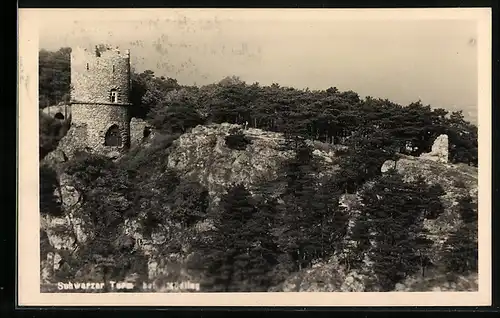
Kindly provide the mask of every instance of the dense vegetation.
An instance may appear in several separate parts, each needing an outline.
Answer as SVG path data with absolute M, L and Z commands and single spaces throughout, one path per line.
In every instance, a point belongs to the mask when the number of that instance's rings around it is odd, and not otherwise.
M 69 102 L 70 93 L 70 81 L 71 77 L 70 66 L 70 58 L 71 48 L 61 48 L 60 50 L 53 52 L 45 50 L 41 50 L 39 53 L 39 107 L 42 108 L 63 102 Z
M 410 275 L 420 271 L 424 275 L 425 268 L 430 265 L 429 252 L 432 242 L 425 237 L 426 232 L 423 226 L 424 219 L 436 219 L 443 210 L 439 197 L 444 194 L 441 187 L 429 187 L 423 179 L 410 183 L 404 183 L 401 177 L 397 173 L 391 172 L 377 179 L 373 187 L 362 195 L 362 201 L 363 205 L 361 218 L 356 225 L 354 239 L 358 243 L 356 255 L 368 255 L 374 263 L 374 271 L 377 278 L 377 283 L 383 291 L 389 291 L 393 289 L 395 284 Z M 362 262 L 364 259 L 355 259 L 354 261 Z
M 428 151 L 436 136 L 445 132 L 450 137 L 450 160 L 477 166 L 477 127 L 466 121 L 460 112 L 451 113 L 415 102 L 407 106 L 369 97 L 363 100 L 354 92 L 340 92 L 335 88 L 319 91 L 302 90 L 274 85 L 247 84 L 234 77 L 229 77 L 216 84 L 200 87 L 183 87 L 173 79 L 155 76 L 152 70 L 133 74 L 133 115 L 147 119 L 159 132 L 150 148 L 134 149 L 121 160 L 115 163 L 101 156 L 81 153 L 59 168 L 74 179 L 76 189 L 81 196 L 79 214 L 95 235 L 77 249 L 64 255 L 64 277 L 83 275 L 96 279 L 96 273 L 82 270 L 91 264 L 97 267 L 102 277 L 123 277 L 128 270 L 146 275 L 145 258 L 135 252 L 133 239 L 124 236 L 120 229 L 128 218 L 138 218 L 149 236 L 160 228 L 168 228 L 168 236 L 161 253 L 194 253 L 198 256 L 190 259 L 189 268 L 203 274 L 203 290 L 236 291 L 263 291 L 282 282 L 289 274 L 307 267 L 319 260 L 326 260 L 342 249 L 348 230 L 348 216 L 339 203 L 341 194 L 360 192 L 364 208 L 354 230 L 353 238 L 358 244 L 346 263 L 361 264 L 367 255 L 374 263 L 374 284 L 383 290 L 391 290 L 397 282 L 417 272 L 424 276 L 426 268 L 433 265 L 430 259 L 430 243 L 425 237 L 423 220 L 436 218 L 444 211 L 439 199 L 444 189 L 428 186 L 422 179 L 407 183 L 394 171 L 380 176 L 380 165 L 400 152 L 416 155 Z M 238 123 L 252 127 L 285 133 L 285 148 L 295 149 L 295 156 L 282 164 L 277 182 L 286 185 L 277 199 L 264 193 L 253 195 L 242 184 L 233 184 L 217 204 L 211 204 L 207 189 L 196 181 L 179 175 L 166 165 L 170 145 L 180 135 L 198 124 L 223 122 Z M 477 269 L 477 246 L 470 239 L 477 227 L 477 214 L 469 196 L 459 202 L 463 226 L 445 243 L 449 256 L 444 266 L 450 271 L 465 272 Z M 55 52 L 40 52 L 40 106 L 67 101 L 69 86 L 67 73 L 69 48 Z M 318 177 L 319 165 L 305 139 L 311 139 L 333 144 L 344 143 L 349 149 L 341 155 L 340 168 L 334 175 Z M 62 209 L 53 194 L 58 185 L 57 173 L 48 166 L 41 165 L 41 213 L 54 215 Z M 41 159 L 55 147 L 63 131 L 60 122 L 41 116 L 40 133 Z M 226 146 L 236 150 L 244 149 L 249 140 L 239 133 L 226 137 Z M 203 221 L 213 225 L 202 237 L 196 235 L 196 228 Z M 368 180 L 372 182 L 369 191 L 362 191 Z
M 278 85 L 262 86 L 257 83 L 249 85 L 235 77 L 228 77 L 215 84 L 197 87 L 179 85 L 175 79 L 155 76 L 153 71 L 148 70 L 141 73 L 132 73 L 132 88 L 133 116 L 147 119 L 158 129 L 170 132 L 184 132 L 188 129 L 201 123 L 219 123 L 226 122 L 243 124 L 247 123 L 249 127 L 300 135 L 306 138 L 331 143 L 338 143 L 355 134 L 370 136 L 374 132 L 387 143 L 386 147 L 415 155 L 429 151 L 433 141 L 439 134 L 446 133 L 450 137 L 450 161 L 477 165 L 477 127 L 466 121 L 461 111 L 450 113 L 442 108 L 432 108 L 419 102 L 404 106 L 385 100 L 369 97 L 362 99 L 353 91 L 341 92 L 334 87 L 326 90 L 297 89 Z M 53 104 L 67 101 L 70 89 L 69 68 L 70 48 L 63 48 L 56 52 L 40 51 L 40 107 L 46 107 L 47 101 Z

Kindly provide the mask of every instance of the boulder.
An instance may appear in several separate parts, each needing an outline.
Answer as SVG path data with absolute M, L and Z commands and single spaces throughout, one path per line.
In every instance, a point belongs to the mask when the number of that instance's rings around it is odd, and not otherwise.
M 392 169 L 396 168 L 396 161 L 391 160 L 387 160 L 382 166 L 381 168 L 381 172 L 384 173 Z
M 43 162 L 48 164 L 51 165 L 57 165 L 65 162 L 68 161 L 68 158 L 66 154 L 62 150 L 58 149 L 55 150 L 47 154 L 45 158 L 44 157 Z

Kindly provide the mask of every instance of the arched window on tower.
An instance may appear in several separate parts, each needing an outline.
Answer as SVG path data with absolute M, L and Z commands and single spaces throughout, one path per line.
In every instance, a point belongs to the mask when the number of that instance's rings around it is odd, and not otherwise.
M 89 70 L 89 63 L 86 63 L 86 69 Z
M 108 130 L 105 135 L 105 146 L 122 146 L 122 140 L 120 130 L 118 126 L 119 125 L 113 124 Z
M 110 99 L 111 103 L 117 103 L 118 101 L 118 91 L 116 89 L 112 89 L 110 92 Z

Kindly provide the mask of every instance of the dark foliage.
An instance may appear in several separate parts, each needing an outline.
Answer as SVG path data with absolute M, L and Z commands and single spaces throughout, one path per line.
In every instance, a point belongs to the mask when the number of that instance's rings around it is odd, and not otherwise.
M 465 196 L 461 198 L 458 202 L 459 212 L 461 218 L 464 223 L 469 224 L 477 222 L 478 218 L 477 209 L 477 204 L 474 203 L 472 197 L 469 195 L 465 195 Z
M 41 112 L 39 114 L 39 158 L 42 159 L 50 152 L 56 149 L 60 139 L 64 136 L 69 128 L 68 122 L 64 122 L 53 118 Z
M 336 178 L 339 188 L 348 193 L 355 193 L 359 187 L 366 182 L 380 175 L 382 165 L 386 160 L 393 159 L 398 147 L 397 140 L 392 139 L 388 132 L 377 128 L 364 128 L 352 135 L 347 142 L 349 149 L 340 164 L 340 171 Z
M 357 261 L 362 262 L 366 254 L 374 264 L 374 269 L 379 285 L 383 291 L 393 290 L 395 284 L 418 271 L 425 276 L 425 269 L 430 262 L 428 253 L 432 242 L 426 238 L 422 221 L 430 215 L 434 217 L 442 212 L 443 208 L 440 204 L 437 204 L 439 192 L 432 189 L 421 179 L 411 183 L 405 183 L 394 170 L 386 175 L 377 178 L 372 187 L 363 193 L 362 198 L 363 207 L 361 211 L 362 215 L 355 228 L 353 238 L 358 242 L 357 253 Z
M 197 222 L 205 219 L 208 206 L 208 191 L 197 182 L 188 181 L 184 181 L 177 186 L 173 194 L 173 208 L 171 214 L 173 220 L 180 223 L 185 227 L 189 227 L 193 225 Z
M 266 291 L 270 286 L 271 278 L 268 274 L 276 263 L 277 249 L 270 231 L 273 217 L 267 207 L 258 208 L 258 204 L 251 196 L 247 189 L 241 185 L 236 185 L 229 190 L 222 200 L 221 207 L 213 217 L 216 230 L 212 232 L 212 238 L 211 243 L 204 246 L 204 257 L 203 262 L 213 290 L 229 292 L 244 291 Z
M 225 137 L 225 143 L 228 148 L 235 150 L 245 150 L 247 146 L 247 145 L 251 143 L 251 140 L 242 133 L 240 132 L 241 133 L 233 134 L 229 135 Z
M 450 272 L 464 273 L 472 271 L 477 271 L 478 267 L 478 245 L 477 241 L 478 227 L 477 204 L 472 203 L 472 199 L 468 194 L 460 199 L 458 208 L 463 223 L 446 241 L 444 247 L 444 258 L 446 269 Z
M 42 108 L 52 105 L 69 102 L 70 88 L 70 60 L 71 48 L 62 48 L 54 52 L 43 50 L 39 51 L 39 107 Z
M 134 250 L 135 243 L 133 239 L 125 237 L 121 228 L 127 218 L 136 216 L 141 212 L 145 234 L 150 234 L 160 227 L 177 221 L 185 228 L 189 228 L 197 222 L 204 219 L 208 205 L 208 191 L 196 182 L 180 179 L 174 171 L 168 170 L 156 177 L 153 173 L 136 174 L 126 167 L 131 162 L 118 164 L 102 156 L 81 152 L 76 157 L 66 163 L 64 172 L 72 177 L 72 184 L 80 197 L 81 208 L 75 211 L 72 217 L 79 217 L 85 221 L 86 231 L 94 234 L 82 245 L 77 244 L 79 248 L 75 254 L 68 254 L 64 259 L 66 271 L 59 273 L 65 277 L 72 277 L 89 265 L 95 266 L 106 279 L 117 279 L 128 273 L 136 271 L 145 275 L 147 267 L 143 257 Z M 40 172 L 45 176 L 42 191 L 43 195 L 42 208 L 54 213 L 54 200 L 50 195 L 57 184 L 57 177 L 53 171 L 44 166 Z M 171 250 L 176 243 L 174 239 L 165 246 L 165 250 Z
M 324 259 L 332 255 L 342 240 L 346 232 L 347 217 L 337 203 L 340 192 L 333 179 L 326 177 L 319 182 L 315 179 L 318 171 L 318 165 L 310 147 L 303 141 L 293 138 L 289 142 L 295 145 L 296 155 L 284 164 L 284 178 L 287 185 L 282 200 L 284 201 L 280 217 L 280 234 L 278 238 L 280 249 L 287 254 L 295 269 L 299 269 L 309 266 L 314 259 Z
M 141 73 L 137 73 L 132 71 L 131 75 L 132 79 L 131 101 L 133 105 L 131 114 L 132 116 L 145 119 L 152 109 L 164 104 L 167 94 L 175 90 L 180 88 L 180 86 L 175 79 L 155 76 L 153 71 L 147 70 Z
M 444 259 L 447 272 L 453 272 L 463 274 L 469 272 L 476 272 L 478 268 L 478 242 L 473 238 L 477 237 L 477 224 L 463 224 L 456 232 L 452 233 L 445 243 L 445 248 Z
M 56 194 L 59 190 L 59 182 L 57 174 L 55 170 L 51 167 L 47 165 L 41 164 L 40 167 L 40 213 L 55 216 L 60 216 L 62 213 L 61 204 L 60 200 Z

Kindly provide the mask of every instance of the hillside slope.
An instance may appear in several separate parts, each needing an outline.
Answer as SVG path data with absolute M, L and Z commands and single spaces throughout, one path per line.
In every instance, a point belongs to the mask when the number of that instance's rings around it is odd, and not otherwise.
M 461 221 L 458 200 L 469 194 L 472 199 L 472 204 L 477 205 L 477 189 L 478 181 L 477 168 L 461 164 L 457 165 L 440 163 L 422 158 L 400 155 L 397 161 L 388 160 L 384 163 L 381 169 L 384 174 L 394 167 L 408 183 L 421 176 L 430 184 L 438 184 L 446 191 L 440 198 L 445 211 L 436 219 L 424 219 L 424 227 L 428 231 L 427 236 L 433 241 L 432 252 L 432 260 L 436 267 L 428 271 L 424 276 L 416 275 L 409 277 L 395 286 L 394 291 L 443 291 L 447 290 L 462 291 L 476 291 L 478 287 L 477 273 L 449 273 L 441 265 L 445 260 L 443 258 L 447 257 L 445 243 L 450 236 L 457 232 L 465 222 Z M 367 291 L 367 286 L 373 282 L 373 273 L 370 268 L 372 264 L 366 262 L 365 267 L 352 269 L 341 263 L 337 257 L 333 257 L 327 262 L 321 262 L 308 269 L 293 274 L 279 286 L 275 287 L 272 291 L 291 291 L 312 292 L 341 291 L 351 291 L 358 292 Z M 345 195 L 343 201 L 349 212 L 351 222 L 355 223 L 359 215 L 360 202 L 359 195 Z M 476 236 L 472 235 L 471 239 L 477 244 L 477 231 Z
M 149 202 L 158 202 L 159 214 L 170 215 L 176 208 L 171 202 L 161 203 L 166 196 L 164 188 L 158 186 L 158 181 L 167 176 L 169 170 L 175 171 L 181 179 L 198 183 L 207 190 L 210 199 L 209 205 L 213 208 L 213 202 L 218 202 L 232 185 L 242 184 L 251 190 L 257 190 L 265 184 L 273 184 L 266 190 L 278 198 L 281 193 L 280 183 L 272 183 L 279 179 L 283 162 L 293 156 L 293 151 L 283 148 L 284 137 L 280 134 L 256 129 L 244 129 L 240 126 L 227 124 L 198 126 L 174 140 L 165 142 L 159 134 L 153 142 L 138 147 L 117 160 L 115 164 L 134 168 L 141 176 L 140 188 L 148 197 Z M 118 234 L 112 244 L 118 251 L 124 248 L 133 250 L 119 255 L 130 260 L 131 265 L 122 269 L 118 275 L 123 280 L 134 282 L 141 287 L 140 281 L 148 281 L 157 286 L 156 291 L 165 291 L 165 281 L 187 281 L 203 283 L 205 277 L 201 271 L 190 267 L 189 263 L 198 258 L 197 244 L 212 228 L 210 216 L 202 219 L 192 226 L 186 227 L 169 219 L 149 233 L 144 224 L 147 209 L 134 206 L 137 200 L 128 198 L 128 194 L 118 189 L 111 189 L 101 203 L 110 204 L 117 209 L 123 207 L 124 215 L 130 210 L 135 210 L 115 227 Z M 85 195 L 79 191 L 81 184 L 75 174 L 66 173 L 65 167 L 69 162 L 57 162 L 49 155 L 43 163 L 56 168 L 58 184 L 53 191 L 57 201 L 61 203 L 62 211 L 59 215 L 43 214 L 41 219 L 42 251 L 42 281 L 49 284 L 65 277 L 104 279 L 106 274 L 100 273 L 99 266 L 104 261 L 113 263 L 120 262 L 114 252 L 106 259 L 80 267 L 74 259 L 96 233 L 95 228 L 81 215 L 86 203 Z M 440 184 L 446 193 L 440 197 L 445 210 L 437 219 L 424 221 L 428 236 L 433 241 L 432 260 L 437 265 L 424 277 L 410 277 L 396 289 L 418 291 L 441 288 L 443 271 L 440 267 L 444 253 L 443 244 L 462 224 L 456 202 L 467 193 L 477 202 L 477 168 L 447 164 L 416 157 L 400 156 L 396 163 L 389 161 L 382 166 L 382 173 L 394 167 L 408 182 L 422 176 L 429 184 Z M 348 249 L 333 256 L 327 261 L 316 261 L 311 267 L 287 274 L 285 280 L 270 288 L 271 291 L 363 291 L 372 290 L 366 286 L 373 280 L 369 259 L 363 267 L 351 268 L 338 260 L 342 253 L 349 253 Z M 321 170 L 326 174 L 334 175 L 338 167 L 338 159 L 332 146 L 318 143 L 308 142 L 313 148 L 313 154 L 321 164 Z M 352 227 L 359 217 L 360 193 L 342 196 L 341 204 L 346 210 Z M 446 275 L 445 282 L 456 286 L 467 282 L 465 289 L 474 289 L 474 274 Z M 235 148 L 227 143 L 227 137 L 233 135 L 245 135 L 246 143 Z M 99 179 L 90 186 L 89 191 L 96 191 L 99 182 L 106 182 Z M 370 191 L 368 182 L 363 191 Z M 343 245 L 349 246 L 347 236 Z

